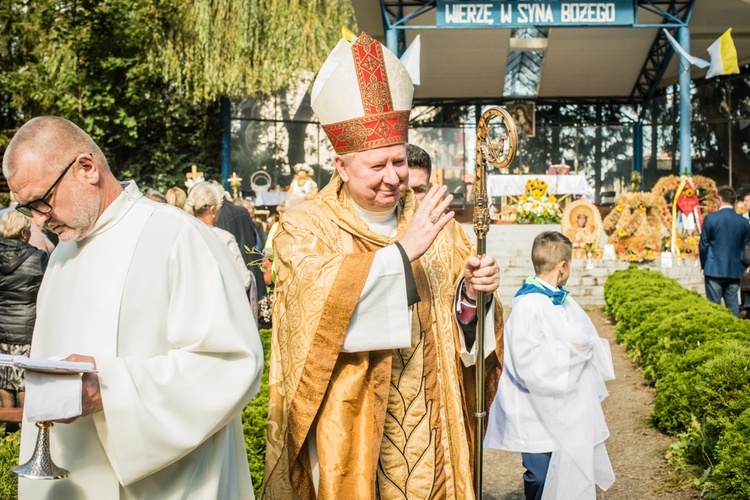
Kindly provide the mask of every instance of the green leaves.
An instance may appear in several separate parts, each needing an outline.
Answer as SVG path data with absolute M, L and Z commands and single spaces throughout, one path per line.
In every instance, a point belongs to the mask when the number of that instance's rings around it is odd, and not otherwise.
M 350 0 L 198 0 L 189 2 L 173 0 L 0 0 L 0 152 L 23 122 L 37 115 L 54 114 L 70 119 L 86 130 L 101 146 L 115 174 L 123 180 L 135 178 L 141 186 L 162 190 L 184 183 L 184 174 L 193 163 L 199 165 L 208 179 L 219 179 L 221 161 L 219 99 L 224 96 L 242 97 L 273 93 L 291 84 L 303 72 L 316 72 L 340 36 L 341 25 L 356 29 Z
M 16 431 L 0 437 L 0 499 L 14 499 L 18 497 L 18 477 L 9 470 L 18 464 L 20 449 L 20 431 Z
M 266 442 L 266 425 L 268 413 L 268 384 L 269 368 L 268 364 L 271 346 L 271 330 L 259 330 L 265 358 L 264 369 L 259 392 L 250 402 L 242 412 L 243 430 L 250 471 L 256 498 L 260 498 L 260 489 L 262 484 L 264 473 Z
M 750 321 L 738 320 L 725 308 L 711 303 L 657 272 L 633 268 L 615 273 L 605 283 L 605 298 L 608 313 L 618 321 L 616 329 L 618 341 L 624 343 L 630 355 L 640 363 L 647 380 L 656 385 L 657 391 L 652 419 L 660 430 L 676 436 L 677 440 L 668 451 L 670 463 L 679 469 L 696 473 L 696 481 L 723 498 L 747 498 L 747 468 L 750 464 L 750 454 L 731 451 L 740 446 L 746 449 L 748 440 L 747 410 L 750 406 Z M 745 482 L 734 480 L 732 474 L 744 468 Z M 713 471 L 719 471 L 715 481 Z
M 233 0 L 198 0 L 190 2 L 165 2 L 156 19 L 148 57 L 151 67 L 193 101 L 214 100 L 224 95 L 236 97 L 275 93 L 287 86 L 303 71 L 317 71 L 328 54 L 340 37 L 341 25 L 355 30 L 353 9 L 349 0 L 328 1 L 312 0 L 251 0 L 240 2 Z

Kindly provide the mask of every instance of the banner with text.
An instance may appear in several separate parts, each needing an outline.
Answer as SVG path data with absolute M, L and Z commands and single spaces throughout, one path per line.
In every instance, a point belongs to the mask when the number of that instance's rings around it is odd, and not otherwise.
M 632 26 L 634 22 L 634 2 L 630 0 L 580 0 L 576 1 L 558 0 L 536 1 L 448 1 L 437 0 L 437 27 L 495 28 L 548 27 L 610 26 Z

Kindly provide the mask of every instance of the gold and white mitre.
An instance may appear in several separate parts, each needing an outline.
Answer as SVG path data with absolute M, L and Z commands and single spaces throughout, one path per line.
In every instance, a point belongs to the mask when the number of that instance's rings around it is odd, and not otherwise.
M 357 152 L 407 142 L 408 134 L 408 125 L 414 89 L 411 79 L 406 69 L 396 56 L 379 42 L 363 32 L 353 43 L 342 39 L 327 58 L 314 83 L 311 98 L 311 105 L 337 154 Z

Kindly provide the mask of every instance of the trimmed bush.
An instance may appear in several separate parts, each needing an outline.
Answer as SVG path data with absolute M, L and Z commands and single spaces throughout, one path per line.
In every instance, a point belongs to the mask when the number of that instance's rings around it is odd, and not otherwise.
M 696 389 L 701 376 L 697 369 L 708 361 L 722 355 L 728 351 L 747 349 L 748 345 L 737 341 L 726 341 L 722 339 L 714 339 L 688 351 L 684 356 L 675 356 L 664 359 L 662 371 L 665 375 L 656 385 L 657 393 L 654 403 L 654 411 L 652 415 L 652 420 L 661 431 L 674 435 L 685 430 L 691 421 L 691 415 L 697 414 L 695 409 L 702 405 L 702 396 Z
M 717 443 L 715 452 L 718 462 L 712 474 L 712 482 L 710 490 L 719 493 L 724 500 L 745 500 L 750 498 L 750 446 L 750 408 L 747 408 L 736 420 L 733 425 L 726 430 Z
M 260 335 L 264 351 L 264 369 L 259 392 L 250 402 L 242 412 L 243 430 L 250 471 L 256 498 L 260 498 L 260 491 L 264 474 L 266 439 L 266 427 L 268 412 L 268 379 L 271 338 L 271 329 L 260 330 Z
M 659 273 L 643 269 L 632 268 L 614 273 L 605 284 L 605 298 L 608 314 L 617 321 L 616 330 L 618 342 L 624 344 L 630 356 L 641 365 L 645 378 L 658 389 L 652 419 L 659 429 L 677 437 L 677 441 L 670 447 L 670 464 L 685 470 L 693 470 L 712 493 L 722 498 L 749 498 L 747 481 L 750 452 L 744 451 L 747 446 L 750 417 L 746 415 L 750 406 L 750 321 L 738 320 L 725 308 L 711 303 Z M 733 476 L 738 470 L 745 470 L 740 478 Z M 729 463 L 721 465 L 731 454 L 734 458 Z

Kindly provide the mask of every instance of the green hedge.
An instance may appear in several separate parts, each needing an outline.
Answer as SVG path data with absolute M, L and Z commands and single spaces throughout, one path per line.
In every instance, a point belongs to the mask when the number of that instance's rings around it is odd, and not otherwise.
M 260 334 L 264 349 L 265 361 L 263 376 L 259 393 L 248 405 L 243 411 L 242 416 L 245 441 L 251 475 L 257 498 L 259 496 L 264 470 L 266 427 L 268 403 L 268 361 L 270 352 L 271 330 L 261 330 Z M 18 478 L 10 472 L 10 468 L 18 464 L 20 433 L 15 431 L 0 438 L 0 500 L 11 500 L 17 498 L 17 486 Z M 0 436 L 2 436 L 2 428 L 0 424 Z
M 0 499 L 5 500 L 10 500 L 18 498 L 17 488 L 18 484 L 18 478 L 10 472 L 10 469 L 18 464 L 19 451 L 20 445 L 20 431 L 16 431 L 5 435 L 0 439 Z M 0 434 L 4 432 L 4 423 L 0 427 Z
M 716 455 L 719 461 L 713 472 L 712 478 L 717 490 L 725 492 L 724 498 L 729 499 L 745 500 L 750 498 L 750 454 L 747 449 L 750 442 L 750 408 L 748 408 L 729 426 L 716 445 Z
M 269 361 L 271 341 L 271 329 L 260 330 L 260 335 L 263 346 L 265 359 L 263 375 L 259 392 L 243 411 L 242 415 L 244 436 L 251 476 L 256 498 L 260 498 L 260 493 L 264 472 L 266 441 L 266 428 L 268 409 L 268 383 Z
M 652 419 L 659 429 L 678 438 L 669 451 L 670 462 L 676 467 L 694 471 L 710 496 L 725 498 L 750 498 L 750 446 L 750 321 L 736 319 L 726 308 L 711 303 L 658 272 L 635 268 L 613 273 L 605 284 L 605 300 L 608 314 L 615 320 L 618 342 L 624 344 L 630 355 L 643 368 L 644 378 L 658 389 Z

